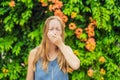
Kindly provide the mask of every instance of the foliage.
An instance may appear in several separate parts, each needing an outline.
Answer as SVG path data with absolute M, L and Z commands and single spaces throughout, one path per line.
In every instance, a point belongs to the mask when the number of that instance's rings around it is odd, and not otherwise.
M 0 3 L 0 56 L 1 54 L 0 62 L 1 60 L 0 69 L 1 67 L 0 74 L 0 79 L 5 80 L 25 80 L 27 69 L 27 64 L 28 55 L 31 49 L 39 45 L 42 38 L 43 25 L 46 18 L 52 15 L 54 15 L 58 16 L 63 19 L 66 25 L 65 30 L 66 31 L 65 36 L 65 44 L 71 46 L 73 50 L 73 51 L 79 58 L 81 62 L 80 67 L 78 70 L 74 71 L 71 73 L 69 75 L 70 80 L 119 80 L 120 76 L 120 35 L 119 37 L 120 31 L 120 8 L 119 4 L 120 4 L 119 0 L 60 0 L 62 1 L 56 0 L 3 0 Z

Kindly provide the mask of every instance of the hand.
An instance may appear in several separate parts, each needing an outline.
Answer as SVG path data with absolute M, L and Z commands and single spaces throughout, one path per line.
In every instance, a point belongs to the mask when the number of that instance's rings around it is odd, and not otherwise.
M 50 41 L 57 46 L 58 46 L 63 43 L 61 36 L 53 33 L 52 32 L 48 32 L 48 34 L 47 35 Z

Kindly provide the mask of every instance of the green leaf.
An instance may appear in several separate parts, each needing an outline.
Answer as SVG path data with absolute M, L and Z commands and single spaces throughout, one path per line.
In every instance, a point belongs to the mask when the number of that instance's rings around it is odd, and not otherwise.
M 1 8 L 0 9 L 0 15 L 4 15 L 8 10 L 9 9 Z
M 12 52 L 16 54 L 17 57 L 19 53 L 20 55 L 21 47 L 25 44 L 22 42 L 18 42 L 18 44 L 17 42 L 12 50 Z
M 32 40 L 39 36 L 39 30 L 37 28 L 36 30 L 28 34 L 28 37 L 32 38 L 30 39 Z

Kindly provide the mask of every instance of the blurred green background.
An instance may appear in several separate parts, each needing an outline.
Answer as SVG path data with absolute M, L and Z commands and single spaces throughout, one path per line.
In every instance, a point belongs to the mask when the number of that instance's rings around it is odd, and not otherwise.
M 0 0 L 0 80 L 25 80 L 27 71 L 27 66 L 28 62 L 27 61 L 30 50 L 39 45 L 42 38 L 43 29 L 44 21 L 50 16 L 54 15 L 58 16 L 64 21 L 66 26 L 65 29 L 65 44 L 70 46 L 73 50 L 73 51 L 79 58 L 81 62 L 80 67 L 79 69 L 75 71 L 69 70 L 69 76 L 70 80 L 119 80 L 120 78 L 120 23 L 120 1 L 118 0 Z

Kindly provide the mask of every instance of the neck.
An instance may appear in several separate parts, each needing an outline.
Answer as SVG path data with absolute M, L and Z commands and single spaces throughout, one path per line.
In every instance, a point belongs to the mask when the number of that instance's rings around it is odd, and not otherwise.
M 50 52 L 55 52 L 57 48 L 57 46 L 51 42 L 49 40 L 49 46 L 50 44 L 49 51 Z
M 49 60 L 52 61 L 57 58 L 57 49 L 56 51 L 57 46 L 52 43 L 50 43 L 49 54 L 48 52 L 49 56 Z

